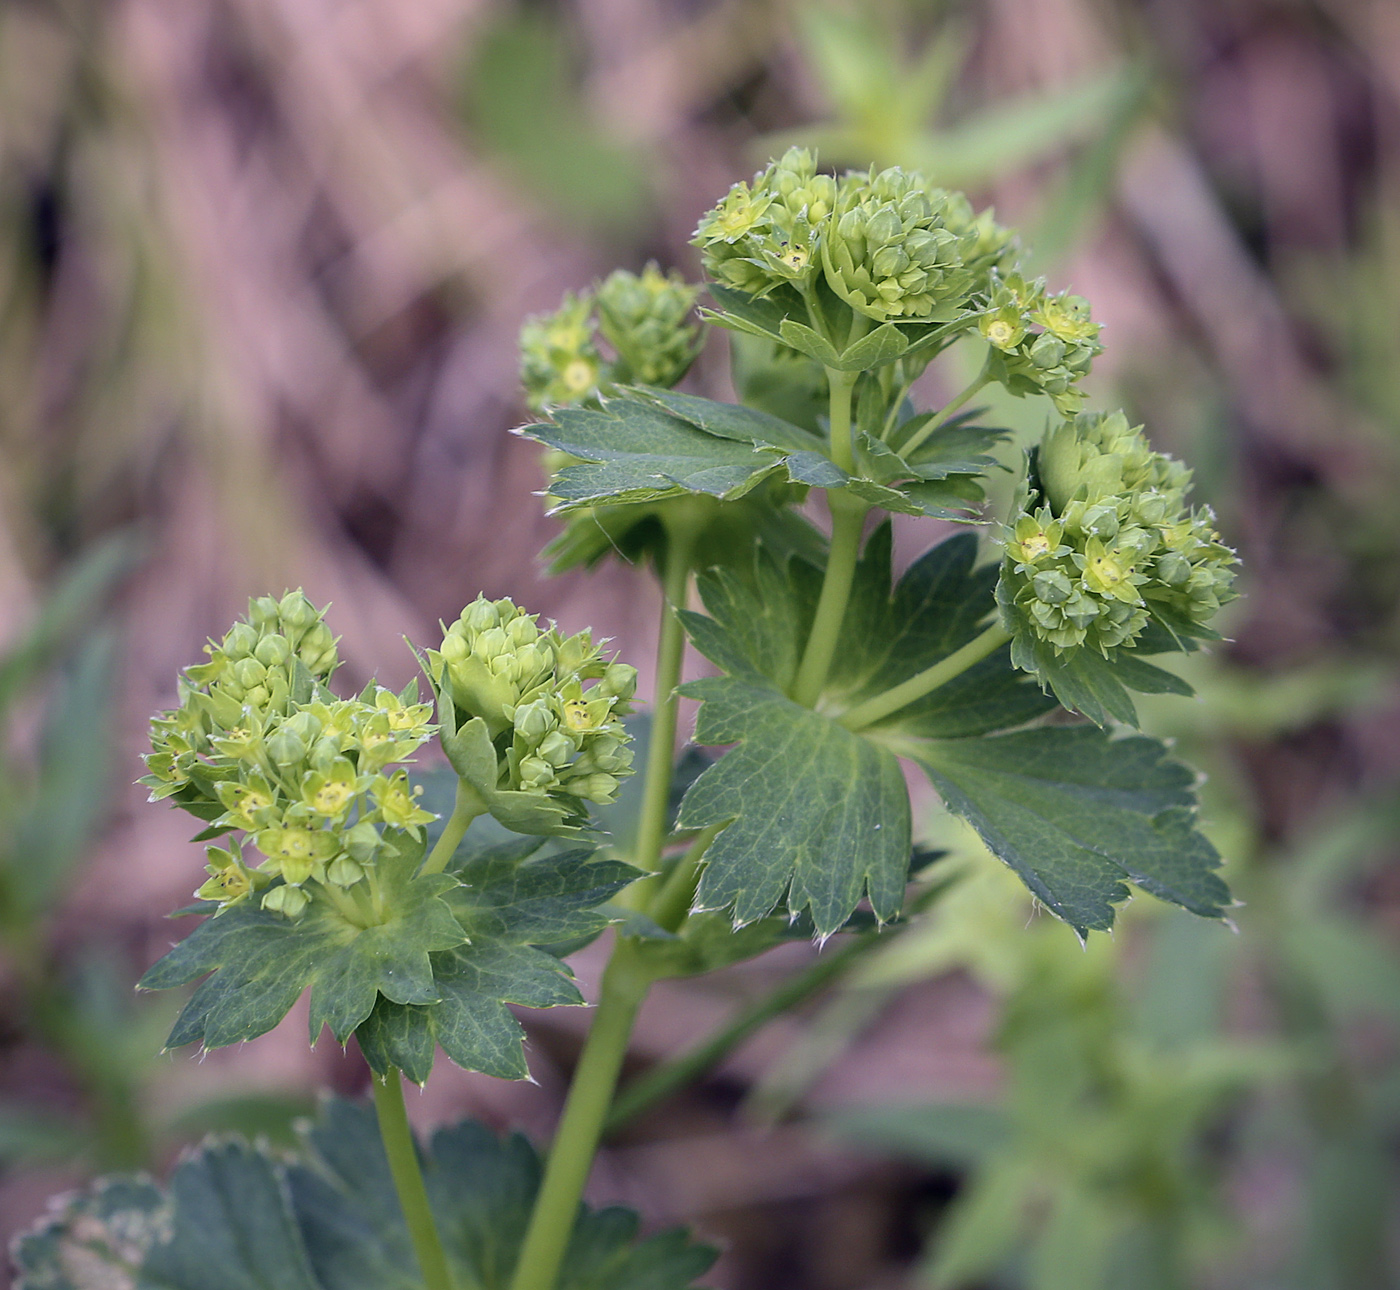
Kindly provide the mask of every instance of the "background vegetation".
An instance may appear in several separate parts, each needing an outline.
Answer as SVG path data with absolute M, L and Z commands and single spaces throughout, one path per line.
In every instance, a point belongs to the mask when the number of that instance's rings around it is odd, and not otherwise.
M 700 211 L 789 140 L 816 143 L 832 164 L 915 164 L 1025 228 L 1052 286 L 1081 289 L 1111 330 L 1093 394 L 1146 420 L 1157 445 L 1190 459 L 1248 573 L 1227 646 L 1192 666 L 1202 702 L 1147 720 L 1210 770 L 1206 818 L 1240 898 L 1239 935 L 1146 908 L 1084 954 L 1067 928 L 1035 917 L 968 838 L 929 817 L 926 834 L 968 876 L 924 923 L 734 1050 L 693 1089 L 620 1123 L 593 1190 L 727 1243 L 714 1285 L 817 1290 L 906 1285 L 1287 1287 L 1364 1290 L 1396 1285 L 1396 1149 L 1400 1126 L 1400 867 L 1396 851 L 1400 598 L 1400 11 L 1384 0 L 1009 0 L 841 5 L 757 0 L 413 0 L 11 0 L 0 12 L 0 1160 L 0 1236 L 10 1237 L 91 1170 L 167 1163 L 178 1146 L 215 1127 L 283 1133 L 317 1086 L 363 1091 L 364 1062 L 325 1044 L 308 1056 L 296 1026 L 203 1061 L 155 1056 L 170 1007 L 127 989 L 171 939 L 161 919 L 199 880 L 186 825 L 133 788 L 148 713 L 173 701 L 174 674 L 258 592 L 299 585 L 331 611 L 352 680 L 403 684 L 415 666 L 403 642 L 480 592 L 513 595 L 572 630 L 594 622 L 643 660 L 655 611 L 639 581 L 605 573 L 538 582 L 535 554 L 555 529 L 539 512 L 536 450 L 505 433 L 522 419 L 514 343 L 520 320 L 615 267 L 654 259 L 695 274 L 688 238 Z M 441 1068 L 411 1110 L 422 1125 L 462 1115 L 547 1130 L 580 1040 L 582 1018 L 562 1009 L 531 1017 L 533 1087 Z M 637 1030 L 635 1075 L 658 1069 L 776 980 L 820 960 L 800 946 L 723 975 L 658 991 Z M 1125 1230 L 1141 1252 L 1126 1269 L 1093 1262 Z M 716 394 L 726 379 L 718 340 L 694 379 Z M 1040 429 L 1011 401 L 997 412 L 1026 437 Z M 965 382 L 935 365 L 929 402 Z M 576 964 L 588 991 L 598 947 Z

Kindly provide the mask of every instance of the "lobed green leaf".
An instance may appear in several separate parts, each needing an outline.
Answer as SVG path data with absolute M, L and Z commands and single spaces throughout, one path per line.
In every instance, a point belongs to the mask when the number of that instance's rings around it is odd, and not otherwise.
M 1221 857 L 1195 826 L 1195 777 L 1189 768 L 1169 758 L 1163 742 L 1142 736 L 1114 739 L 1095 726 L 1041 728 L 977 739 L 907 740 L 899 745 L 901 752 L 921 765 L 950 809 L 973 825 L 992 852 L 1010 866 L 1047 908 L 1083 933 L 1112 926 L 1115 906 L 1128 897 L 1128 882 L 1204 917 L 1223 918 L 1232 897 L 1217 872 Z
M 209 1144 L 177 1167 L 165 1192 L 146 1179 L 103 1179 L 17 1242 L 18 1290 L 269 1290 L 409 1290 L 422 1282 L 371 1108 L 341 1101 L 328 1102 L 292 1159 L 237 1140 Z M 426 1185 L 456 1284 L 483 1290 L 507 1290 L 540 1181 L 541 1164 L 532 1146 L 518 1134 L 502 1140 L 482 1125 L 468 1121 L 439 1131 L 422 1157 Z M 581 1205 L 561 1271 L 558 1290 L 684 1290 L 713 1263 L 716 1253 L 672 1229 L 639 1241 L 637 1215 L 619 1208 L 596 1210 Z

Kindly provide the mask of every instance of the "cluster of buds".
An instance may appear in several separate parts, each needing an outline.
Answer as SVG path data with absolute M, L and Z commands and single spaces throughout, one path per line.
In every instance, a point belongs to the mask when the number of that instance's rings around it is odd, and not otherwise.
M 337 663 L 336 646 L 320 612 L 298 590 L 278 599 L 253 600 L 248 617 L 206 648 L 210 661 L 188 670 L 180 683 L 180 706 L 152 722 L 152 753 L 146 759 L 151 800 L 167 799 L 210 823 L 216 832 L 241 831 L 263 857 L 249 865 L 240 842 L 208 849 L 208 880 L 196 894 L 223 909 L 256 896 L 262 907 L 296 918 L 309 904 L 308 883 L 351 889 L 364 879 L 382 842 L 381 826 L 405 830 L 417 836 L 432 816 L 418 806 L 405 771 L 392 768 L 407 759 L 435 732 L 430 705 L 417 703 L 416 681 L 398 695 L 372 683 L 355 700 L 338 700 L 325 686 Z
M 972 298 L 986 293 L 991 270 L 1003 259 L 1010 246 L 1011 234 L 995 224 L 990 210 L 976 216 L 964 196 L 928 187 L 922 176 L 893 168 L 877 173 L 847 175 L 840 184 L 836 208 L 822 252 L 828 285 L 856 311 L 879 322 L 892 320 L 947 322 L 971 308 Z
M 1027 283 L 1019 274 L 997 275 L 990 302 L 978 325 L 982 335 L 990 346 L 988 373 L 1014 395 L 1043 394 L 1050 397 L 1061 416 L 1072 417 L 1082 409 L 1085 399 L 1077 384 L 1103 349 L 1097 338 L 1101 327 L 1091 320 L 1088 301 L 1069 293 L 1047 294 L 1043 278 Z
M 717 282 L 761 297 L 780 285 L 789 283 L 802 288 L 820 272 L 820 242 L 837 202 L 837 180 L 817 172 L 815 155 L 807 149 L 791 148 L 782 158 L 754 176 L 752 183 L 741 182 L 733 185 L 724 199 L 702 217 L 691 243 L 700 248 L 705 272 Z
M 693 315 L 698 290 L 673 272 L 666 275 L 652 262 L 639 275 L 618 269 L 594 290 L 567 296 L 557 312 L 528 319 L 520 333 L 521 375 L 529 406 L 534 410 L 582 404 L 618 385 L 637 383 L 669 387 L 680 381 L 692 364 L 699 349 L 699 327 Z M 613 355 L 607 358 L 596 342 L 599 332 Z
M 1005 624 L 1016 638 L 1012 657 L 1032 671 L 1033 641 L 1046 642 L 1060 654 L 1086 646 L 1107 656 L 1112 649 L 1130 646 L 1152 621 L 1178 640 L 1210 636 L 1209 620 L 1231 596 L 1237 557 L 1221 542 L 1209 507 L 1188 508 L 1190 473 L 1183 465 L 1149 447 L 1142 433 L 1120 413 L 1082 415 L 1048 429 L 1036 454 L 1035 476 L 1017 517 L 1007 527 L 998 596 Z
M 530 407 L 537 410 L 552 406 L 566 406 L 581 403 L 596 395 L 603 380 L 605 362 L 594 341 L 596 328 L 591 292 L 568 294 L 553 314 L 533 316 L 525 321 L 520 332 L 521 377 Z
M 564 638 L 554 626 L 541 630 L 536 618 L 507 600 L 476 599 L 447 630 L 440 649 L 427 651 L 427 667 L 440 699 L 450 699 L 457 728 L 479 718 L 496 753 L 495 783 L 484 786 L 492 792 L 521 792 L 551 798 L 571 816 L 582 814 L 582 801 L 605 804 L 615 799 L 620 779 L 632 772 L 632 749 L 620 718 L 628 713 L 637 680 L 636 669 L 606 657 L 587 631 Z
M 975 294 L 987 292 L 990 270 L 1006 256 L 1011 234 L 996 225 L 989 211 L 976 216 L 964 197 L 930 187 L 922 176 L 895 168 L 879 172 L 850 172 L 838 180 L 817 172 L 814 154 L 795 147 L 747 183 L 735 184 L 724 199 L 701 219 L 693 239 L 707 273 L 717 282 L 761 297 L 786 284 L 805 294 L 819 275 L 854 311 L 876 320 L 946 321 L 960 314 Z

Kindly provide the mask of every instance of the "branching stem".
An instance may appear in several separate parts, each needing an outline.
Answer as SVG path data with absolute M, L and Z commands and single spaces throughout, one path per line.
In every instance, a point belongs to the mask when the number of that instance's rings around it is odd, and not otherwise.
M 454 1290 L 454 1283 L 431 1210 L 416 1148 L 408 1122 L 400 1072 L 392 1069 L 385 1078 L 373 1077 L 371 1082 L 380 1130 L 391 1173 L 426 1290 Z
M 471 823 L 485 811 L 479 794 L 466 782 L 459 778 L 454 803 L 454 808 L 436 844 L 424 863 L 421 872 L 425 874 L 441 873 L 451 859 Z
M 693 901 L 697 884 L 699 865 L 708 847 L 725 825 L 712 825 L 700 833 L 669 875 L 651 905 L 649 912 L 653 920 L 666 931 L 676 931 L 685 920 Z
M 897 450 L 905 460 L 964 405 L 992 380 L 987 362 L 973 381 L 929 419 L 906 443 L 898 446 Z
M 898 685 L 855 706 L 838 718 L 840 724 L 853 731 L 862 730 L 906 706 L 957 677 L 1010 640 L 1010 636 L 998 621 L 967 644 L 933 665 Z

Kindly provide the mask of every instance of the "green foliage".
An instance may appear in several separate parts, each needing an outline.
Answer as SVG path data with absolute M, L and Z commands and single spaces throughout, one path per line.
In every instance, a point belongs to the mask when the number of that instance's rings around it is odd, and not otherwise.
M 1010 890 L 1007 878 L 986 855 L 962 858 L 963 880 L 923 924 L 890 949 L 863 983 L 903 981 L 948 969 L 968 969 L 1001 1000 L 994 1044 L 1006 1071 L 1004 1087 L 991 1100 L 856 1108 L 832 1116 L 832 1127 L 853 1141 L 968 1176 L 929 1245 L 928 1282 L 948 1290 L 1001 1281 L 1030 1290 L 1188 1285 L 1220 1261 L 1224 1231 L 1219 1219 L 1221 1171 L 1206 1138 L 1220 1115 L 1244 1092 L 1277 1080 L 1290 1067 L 1287 1055 L 1262 1044 L 1237 1044 L 1219 1037 L 1223 973 L 1236 942 L 1217 926 L 1155 911 L 1149 930 L 1151 953 L 1139 972 L 1145 987 L 1133 998 L 1123 987 L 1125 944 L 1098 937 L 1083 950 L 1052 924 L 1027 925 L 1025 901 Z M 1141 922 L 1134 929 L 1134 953 L 1140 952 Z
M 371 1011 L 380 992 L 399 1003 L 432 1004 L 440 998 L 428 954 L 460 944 L 467 938 L 442 896 L 458 884 L 443 874 L 416 876 L 423 859 L 423 845 L 402 834 L 386 833 L 379 865 L 376 908 L 337 904 L 326 886 L 313 887 L 305 913 L 294 921 L 248 903 L 208 918 L 144 975 L 141 989 L 167 989 L 207 976 L 185 1008 L 166 1043 L 173 1048 L 196 1041 L 211 1049 L 254 1038 L 275 1026 L 306 989 L 311 989 L 310 1037 L 313 1044 L 327 1024 L 342 1045 Z
M 367 1059 L 382 1074 L 397 1066 L 419 1083 L 427 1081 L 437 1044 L 458 1065 L 506 1078 L 526 1078 L 521 1029 L 506 1007 L 507 1002 L 542 1007 L 583 1002 L 560 960 L 536 946 L 559 944 L 601 930 L 608 919 L 596 909 L 636 875 L 619 861 L 593 861 L 590 847 L 530 859 L 542 842 L 530 838 L 496 846 L 464 842 L 444 874 L 419 874 L 424 843 L 389 834 L 380 866 L 380 921 L 359 925 L 318 889 L 303 917 L 293 922 L 247 904 L 210 918 L 148 971 L 141 984 L 144 989 L 165 989 L 207 976 L 186 1006 L 166 1043 L 171 1048 L 198 1041 L 209 1049 L 256 1037 L 276 1025 L 305 990 L 311 989 L 311 1040 L 327 1025 L 342 1045 L 356 1032 Z
M 1195 828 L 1194 773 L 1168 758 L 1162 742 L 1142 737 L 1114 739 L 1091 727 L 1050 727 L 975 740 L 930 740 L 901 746 L 924 768 L 950 810 L 971 822 L 993 853 L 1010 866 L 1047 908 L 1084 934 L 1113 926 L 1114 909 L 1129 894 L 1125 881 L 1206 917 L 1221 918 L 1231 901 L 1227 887 L 1214 873 L 1221 860 L 1214 848 Z
M 530 1289 L 681 1283 L 704 1265 L 667 1237 L 628 1253 L 629 1219 L 574 1222 L 639 1003 L 654 980 L 711 971 L 791 939 L 887 925 L 899 916 L 916 854 L 903 758 L 914 762 L 1045 907 L 1079 931 L 1110 928 L 1131 884 L 1214 920 L 1231 904 L 1215 850 L 1195 828 L 1195 777 L 1154 740 L 1041 721 L 1061 700 L 1103 723 L 1134 716 L 1123 689 L 1181 691 L 1175 678 L 1131 656 L 1210 637 L 1207 620 L 1228 595 L 1231 555 L 1184 502 L 1187 476 L 1117 418 L 1085 416 L 1047 432 L 1006 533 L 1006 559 L 979 569 L 974 536 L 948 538 L 894 577 L 890 523 L 864 537 L 870 511 L 971 520 L 1007 434 L 960 410 L 988 383 L 1076 414 L 1099 337 L 1085 301 L 1023 276 L 1011 232 L 914 171 L 820 172 L 814 154 L 793 148 L 702 216 L 696 235 L 716 308 L 705 315 L 743 338 L 736 385 L 753 403 L 721 403 L 674 389 L 696 352 L 692 287 L 655 269 L 616 276 L 524 327 L 521 370 L 541 420 L 522 431 L 551 449 L 549 503 L 571 526 L 553 552 L 557 563 L 596 561 L 606 544 L 655 560 L 665 596 L 647 774 L 634 801 L 614 805 L 633 758 L 624 724 L 637 678 L 584 633 L 566 637 L 506 600 L 472 602 L 423 659 L 437 709 L 373 685 L 349 701 L 328 689 L 336 649 L 320 614 L 297 593 L 258 602 L 181 687 L 181 708 L 157 721 L 148 784 L 222 833 L 241 830 L 266 859 L 245 864 L 241 841 L 211 851 L 205 922 L 144 979 L 159 988 L 203 978 L 168 1041 L 216 1046 L 262 1034 L 309 988 L 311 1035 L 356 1036 L 372 1069 L 390 1176 L 364 1168 L 363 1122 L 313 1137 L 320 1170 L 286 1172 L 306 1250 L 278 1255 L 315 1283 L 373 1288 L 418 1267 L 428 1290 L 451 1290 L 446 1264 L 468 1262 L 477 1284 Z M 427 1080 L 438 1048 L 466 1068 L 523 1079 L 522 1029 L 508 1009 L 581 1002 L 560 958 L 612 923 L 618 942 L 534 1212 L 532 1171 L 477 1161 L 472 1186 L 504 1170 L 502 1189 L 462 1196 L 465 1229 L 434 1230 L 449 1170 L 416 1167 L 398 1076 Z M 984 1186 L 968 1204 L 944 1278 L 990 1271 L 1039 1184 L 1032 1162 L 993 1154 Z M 1114 1221 L 1094 1190 L 1158 1162 L 1136 1137 L 1121 1151 L 1108 1139 L 1062 1193 L 1036 1256 L 1053 1264 L 1083 1231 L 1107 1251 Z M 934 357 L 962 341 L 985 351 L 979 375 L 936 414 L 916 410 L 909 391 Z M 439 829 L 401 762 L 436 732 L 454 777 L 452 812 Z M 729 748 L 695 775 L 673 814 L 678 696 L 697 698 L 696 743 Z M 590 827 L 590 803 L 618 825 L 617 859 L 559 842 Z M 204 1156 L 201 1169 L 243 1171 L 251 1195 L 276 1171 L 232 1146 Z M 1080 1145 L 1062 1133 L 1104 1072 L 1091 1062 L 1051 1136 L 1056 1151 Z M 794 510 L 817 488 L 832 519 L 829 542 Z M 686 633 L 720 674 L 681 684 Z M 153 1255 L 191 1275 L 176 1216 L 176 1240 Z M 483 1249 L 461 1247 L 462 1230 L 490 1234 Z M 708 614 L 686 606 L 693 574 Z M 1042 1052 L 1031 1011 L 1025 1051 Z M 397 1199 L 405 1232 L 383 1227 Z
M 18 1243 L 19 1290 L 96 1290 L 115 1283 L 146 1290 L 395 1290 L 422 1284 L 371 1110 L 350 1103 L 329 1101 L 291 1158 L 235 1139 L 211 1142 L 177 1167 L 166 1191 L 145 1179 L 110 1179 L 66 1201 L 56 1214 Z M 431 1202 L 442 1226 L 448 1259 L 459 1285 L 506 1290 L 541 1171 L 534 1150 L 519 1135 L 502 1140 L 478 1123 L 468 1121 L 438 1132 L 423 1157 Z M 711 1265 L 716 1253 L 671 1230 L 637 1241 L 637 1216 L 623 1209 L 583 1209 L 575 1220 L 560 1290 L 682 1290 Z
M 546 1007 L 584 1003 L 563 962 L 542 947 L 569 946 L 596 936 L 610 920 L 599 907 L 637 876 L 636 869 L 617 861 L 595 859 L 590 847 L 540 854 L 543 839 L 519 839 L 502 843 L 474 843 L 470 833 L 446 871 L 460 882 L 445 898 L 466 939 L 431 956 L 434 984 L 440 998 L 432 1003 L 396 1000 L 384 992 L 355 1035 L 370 1066 L 384 1076 L 397 1067 L 418 1084 L 425 1083 L 432 1069 L 435 1044 L 458 1066 L 504 1078 L 526 1079 L 522 1029 L 505 1004 Z
M 514 8 L 502 12 L 473 46 L 473 56 L 462 77 L 461 109 L 475 141 L 491 152 L 513 179 L 565 222 L 616 235 L 634 229 L 649 208 L 650 183 L 643 157 L 608 134 L 596 121 L 579 84 L 573 53 L 578 47 L 577 37 L 550 13 Z
M 803 48 L 835 113 L 836 120 L 801 131 L 796 140 L 787 134 L 764 141 L 775 150 L 793 142 L 816 149 L 836 163 L 911 166 L 946 184 L 973 187 L 1093 134 L 1126 96 L 1136 98 L 1137 83 L 1118 69 L 1076 80 L 1063 90 L 1012 100 L 951 124 L 934 124 L 943 114 L 970 46 L 969 32 L 958 22 L 943 22 L 911 57 L 904 56 L 902 35 L 878 7 L 804 6 L 797 15 Z

